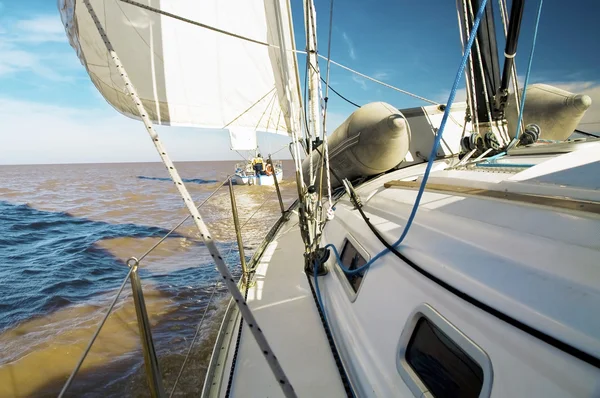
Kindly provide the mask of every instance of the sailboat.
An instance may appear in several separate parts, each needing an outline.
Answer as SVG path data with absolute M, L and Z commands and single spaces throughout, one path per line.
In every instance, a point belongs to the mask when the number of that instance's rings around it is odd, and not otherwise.
M 234 151 L 244 158 L 245 161 L 237 163 L 234 168 L 234 173 L 232 177 L 234 183 L 238 185 L 275 185 L 275 179 L 279 184 L 283 178 L 283 169 L 281 161 L 273 161 L 270 154 L 268 159 L 264 160 L 259 152 L 256 137 L 256 131 L 245 129 L 229 128 L 230 142 L 230 149 Z M 244 152 L 251 154 L 249 158 L 243 155 Z M 260 164 L 259 168 L 256 166 L 257 160 Z
M 503 70 L 499 62 L 493 4 L 485 0 L 457 0 L 458 24 L 464 52 L 447 103 L 400 110 L 380 101 L 362 106 L 331 134 L 325 132 L 327 85 L 321 86 L 320 64 L 335 62 L 317 52 L 315 7 L 312 0 L 303 0 L 308 62 L 308 107 L 303 104 L 296 49 L 288 0 L 137 1 L 129 0 L 60 0 L 60 8 L 68 36 L 97 89 L 119 112 L 142 121 L 179 191 L 231 296 L 212 355 L 201 396 L 372 397 L 592 397 L 600 392 L 600 244 L 600 141 L 594 137 L 570 139 L 592 100 L 545 85 L 517 85 L 514 60 L 525 1 L 513 0 L 510 12 L 499 2 L 506 42 Z M 241 128 L 289 133 L 299 196 L 267 235 L 240 281 L 235 281 L 152 124 L 181 125 L 210 128 Z M 140 328 L 151 395 L 164 396 L 158 360 L 152 354 L 151 331 Z M 454 103 L 462 77 L 467 82 L 467 102 Z
M 283 167 L 281 161 L 272 161 L 270 153 L 268 159 L 264 160 L 259 152 L 257 142 L 256 131 L 242 128 L 229 128 L 230 144 L 230 149 L 243 157 L 245 161 L 237 163 L 234 168 L 233 182 L 238 185 L 275 185 L 275 178 L 279 184 L 283 180 Z M 255 167 L 256 160 L 260 160 L 260 168 Z M 249 157 L 242 154 L 247 153 L 251 154 Z

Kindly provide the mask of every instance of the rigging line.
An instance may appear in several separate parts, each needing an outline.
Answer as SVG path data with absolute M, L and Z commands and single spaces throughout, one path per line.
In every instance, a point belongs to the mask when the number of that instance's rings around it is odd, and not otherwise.
M 328 105 L 329 86 L 330 74 L 331 43 L 332 35 L 332 28 L 333 12 L 334 0 L 330 0 L 329 36 L 328 39 L 328 50 L 326 72 L 325 90 L 326 90 L 324 99 L 323 120 L 322 134 L 323 136 L 323 144 L 325 155 L 322 159 L 320 172 L 319 193 L 319 203 L 321 206 L 323 174 L 325 168 L 328 194 L 328 203 L 329 207 L 328 212 L 328 217 L 331 214 L 333 206 L 332 200 L 331 179 L 329 168 L 328 138 L 327 136 L 326 125 Z
M 195 342 L 201 329 L 203 323 L 206 316 L 214 295 L 217 289 L 218 281 L 215 281 L 213 289 L 205 309 L 198 325 L 187 353 L 184 360 L 177 377 L 175 380 L 173 387 L 170 394 L 169 393 L 169 398 L 173 397 L 179 380 L 187 363 L 188 360 Z
M 245 161 L 248 162 L 248 159 L 244 156 L 237 150 L 234 151 Z
M 476 35 L 475 41 L 475 45 L 477 53 L 479 68 L 481 74 L 484 93 L 485 98 L 489 99 L 488 92 L 488 80 L 485 73 L 483 65 L 478 37 Z M 485 102 L 486 110 L 488 117 L 489 122 L 491 127 L 493 121 L 489 101 L 487 100 Z M 470 18 L 473 19 L 473 8 L 470 0 L 468 3 L 468 7 Z
M 321 128 L 321 139 L 323 139 L 325 132 L 321 126 L 320 121 L 325 118 L 325 114 L 322 86 L 320 78 L 321 75 L 319 65 L 319 60 L 316 55 L 314 58 L 314 66 L 315 74 L 319 77 L 316 81 L 316 93 L 314 101 L 316 102 L 315 125 L 315 140 L 317 140 L 319 136 L 318 128 Z M 314 39 L 315 53 L 316 54 L 318 50 L 316 31 L 316 12 L 313 0 L 307 0 L 311 8 L 311 21 L 312 31 Z M 313 185 L 315 184 L 317 177 L 316 172 L 319 166 L 317 161 L 315 168 L 315 173 L 313 181 Z M 319 183 L 321 186 L 322 182 L 323 170 L 321 164 L 321 169 Z M 318 222 L 315 222 L 314 226 L 315 230 L 315 237 L 317 234 Z M 317 218 L 322 217 L 322 212 L 317 212 Z M 317 208 L 321 207 L 320 199 L 317 203 Z M 319 200 L 321 196 L 321 188 L 319 191 Z
M 327 107 L 329 91 L 330 86 L 329 85 L 330 77 L 331 51 L 332 29 L 333 12 L 334 0 L 330 0 L 330 14 L 329 23 L 328 46 L 327 62 L 326 71 L 326 81 L 324 81 L 325 85 L 326 85 L 324 103 L 324 111 L 323 130 L 324 136 L 326 133 L 326 125 Z
M 256 124 L 255 129 L 255 131 L 259 129 L 258 128 L 267 111 L 274 101 L 277 96 L 277 95 L 276 91 L 273 91 L 273 95 L 272 97 L 267 104 L 261 116 Z M 269 123 L 269 121 L 267 121 L 267 126 Z
M 308 121 L 308 117 L 306 113 L 307 106 L 308 88 L 308 82 L 309 64 L 309 60 L 307 55 L 306 60 L 305 70 L 304 85 L 304 94 L 302 112 L 304 121 L 305 129 L 305 138 L 306 138 L 310 139 L 310 135 Z M 306 153 L 309 150 L 305 150 Z
M 512 83 L 514 92 L 515 103 L 518 110 L 520 107 L 520 99 L 518 94 L 519 90 L 518 85 L 518 77 L 516 69 L 516 62 L 513 62 L 511 70 Z M 508 13 L 505 0 L 498 0 L 501 14 L 501 18 L 503 25 L 505 39 L 508 35 Z M 523 126 L 521 126 L 521 133 L 525 132 Z M 506 127 L 505 132 L 508 136 L 508 130 Z
M 476 90 L 475 80 L 474 75 L 474 66 L 472 54 L 471 52 L 469 55 L 469 68 L 471 80 L 471 98 L 473 106 L 471 110 L 471 117 L 474 122 L 476 134 L 479 135 L 480 129 L 479 131 L 478 108 Z M 465 25 L 465 30 L 467 39 L 469 40 L 471 34 L 468 27 L 469 21 L 469 15 L 467 9 L 466 0 L 463 0 L 463 6 Z M 469 84 L 467 81 L 467 85 Z
M 304 0 L 305 12 L 304 19 L 305 17 L 306 46 L 307 55 L 306 58 L 305 85 L 304 111 L 307 127 L 306 129 L 308 138 L 307 147 L 307 153 L 309 157 L 309 175 L 308 179 L 311 186 L 313 183 L 313 168 L 312 147 L 312 134 L 317 132 L 311 130 L 312 124 L 309 126 L 309 120 L 311 121 L 312 113 L 308 118 L 306 114 L 308 109 L 307 101 L 307 97 L 315 97 L 309 85 L 309 77 L 310 71 L 309 64 L 314 70 L 314 66 L 312 65 L 309 50 L 309 43 L 311 38 L 309 36 L 310 29 L 309 28 L 309 14 L 310 16 L 308 1 Z
M 542 8 L 543 4 L 543 0 L 540 0 L 538 8 L 533 38 L 532 46 L 528 63 L 523 89 L 517 125 L 517 129 L 515 137 L 516 141 L 519 137 L 523 117 L 523 113 L 526 97 L 526 92 L 529 81 L 531 70 L 533 60 L 537 37 Z
M 361 106 L 345 97 L 337 91 L 321 77 L 321 80 L 326 84 L 328 89 L 329 89 L 337 95 L 342 99 L 352 105 L 358 108 L 362 107 Z
M 475 109 L 473 102 L 473 94 L 472 87 L 468 81 L 468 74 L 469 73 L 465 72 L 465 76 L 467 97 L 467 108 L 468 108 L 465 112 L 465 125 L 463 129 L 463 133 L 460 140 L 461 144 L 466 131 L 466 126 L 468 121 L 472 122 L 471 123 L 470 133 L 472 133 L 474 124 L 473 113 Z M 463 31 L 463 20 L 461 17 L 461 12 L 459 8 L 460 0 L 457 0 L 457 10 L 458 24 L 460 33 L 461 47 L 464 52 L 465 47 Z M 464 21 L 465 29 L 468 33 L 467 23 L 467 19 L 465 17 Z
M 129 26 L 133 27 L 134 30 L 139 37 L 149 49 L 151 49 L 153 54 L 164 64 L 164 61 L 162 57 L 153 50 L 153 49 L 144 38 L 139 31 L 136 26 L 137 25 L 133 23 L 128 16 L 123 10 L 121 6 L 117 1 L 116 3 L 117 7 L 118 7 L 123 15 L 127 20 L 129 22 Z
M 273 155 L 274 155 L 283 150 L 287 148 L 288 146 L 288 144 L 284 144 L 281 148 L 270 154 Z
M 268 131 L 271 123 L 273 112 L 274 107 L 277 102 L 275 99 L 277 96 L 277 91 L 275 91 L 274 99 L 271 103 L 271 107 L 269 113 L 269 117 L 268 115 L 266 130 Z M 275 126 L 276 132 L 277 134 L 279 126 Z
M 257 44 L 270 47 L 278 47 L 262 41 L 253 39 L 221 29 L 199 22 L 174 14 L 164 11 L 160 9 L 131 0 L 117 0 L 119 1 L 165 16 L 178 20 L 210 30 L 243 40 Z
M 273 87 L 272 89 L 268 91 L 268 92 L 255 102 L 248 108 L 232 120 L 223 126 L 221 129 L 225 129 L 226 128 L 240 118 L 254 107 L 270 94 L 276 90 L 276 87 Z M 121 1 L 126 1 L 124 0 L 118 0 Z
M 107 320 L 112 311 L 124 288 L 130 276 L 133 271 L 134 267 L 132 265 L 129 270 L 121 285 L 116 294 L 111 304 L 105 314 L 102 320 L 99 324 L 96 330 L 79 360 L 68 379 L 65 383 L 63 387 L 58 396 L 58 398 L 62 398 L 72 383 L 76 375 L 80 369 L 83 363 L 91 349 L 102 328 Z
M 333 60 L 330 60 L 331 63 L 341 68 L 358 75 L 366 79 L 394 90 L 410 96 L 435 105 L 439 105 L 439 103 L 410 92 L 396 87 L 374 78 L 359 72 Z M 318 56 L 326 60 L 329 59 L 319 53 Z
M 584 131 L 578 129 L 574 129 L 574 132 L 597 138 L 600 137 L 600 135 L 599 135 L 592 133 Z M 579 123 L 582 124 L 586 124 L 584 123 Z

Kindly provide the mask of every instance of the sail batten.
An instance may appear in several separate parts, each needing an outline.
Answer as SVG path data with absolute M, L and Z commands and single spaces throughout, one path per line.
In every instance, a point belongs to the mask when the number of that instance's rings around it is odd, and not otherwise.
M 293 125 L 291 118 L 293 103 L 300 103 L 300 99 L 281 94 L 286 92 L 299 93 L 299 80 L 296 73 L 292 78 L 284 77 L 282 65 L 296 65 L 295 52 L 282 53 L 277 49 L 284 47 L 295 50 L 293 39 L 290 10 L 285 1 L 275 0 L 212 0 L 199 2 L 192 0 L 141 0 L 138 7 L 134 1 L 108 0 L 90 0 L 99 15 L 99 20 L 128 72 L 152 121 L 158 124 L 222 129 L 226 127 L 251 129 L 270 132 L 289 133 Z M 139 118 L 137 110 L 126 94 L 123 81 L 112 64 L 97 29 L 83 4 L 83 0 L 60 0 L 59 8 L 70 41 L 95 86 L 109 103 L 120 112 L 130 117 Z M 204 28 L 169 16 L 181 16 L 214 29 Z M 281 13 L 282 21 L 275 19 L 276 6 Z M 150 9 L 158 9 L 168 15 L 157 14 Z M 282 120 L 277 121 L 279 113 L 283 113 Z

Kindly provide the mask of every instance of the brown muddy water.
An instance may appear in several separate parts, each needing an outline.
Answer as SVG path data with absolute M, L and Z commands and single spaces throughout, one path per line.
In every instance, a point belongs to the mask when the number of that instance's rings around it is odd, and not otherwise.
M 114 164 L 0 166 L 0 397 L 37 397 L 56 396 L 82 353 L 127 272 L 126 261 L 131 256 L 139 257 L 188 214 L 162 163 L 129 163 Z M 174 396 L 199 396 L 212 348 L 228 296 L 219 284 L 211 301 L 217 274 L 192 222 L 188 221 L 142 262 L 140 273 L 166 391 L 170 392 L 203 312 L 208 306 L 208 313 Z M 148 397 L 138 330 L 130 289 L 128 284 L 67 395 L 91 397 L 121 396 Z M 240 218 L 246 258 L 250 257 L 280 214 L 274 187 L 236 186 L 235 191 Z M 235 276 L 241 275 L 228 191 L 225 186 L 200 210 Z M 235 162 L 183 162 L 176 165 L 197 204 L 213 192 L 233 169 Z M 293 202 L 295 191 L 292 162 L 284 162 L 283 198 L 286 206 Z

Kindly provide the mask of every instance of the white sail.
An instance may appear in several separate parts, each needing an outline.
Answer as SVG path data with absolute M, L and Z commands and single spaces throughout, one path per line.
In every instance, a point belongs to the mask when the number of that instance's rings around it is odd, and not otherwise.
M 266 46 L 201 27 L 118 0 L 89 0 L 139 94 L 152 121 L 159 124 L 211 128 L 241 127 L 256 130 L 287 134 L 293 127 L 292 114 L 299 115 L 300 93 L 290 8 L 287 0 L 138 0 L 142 4 L 213 27 L 271 45 Z M 139 114 L 125 91 L 124 85 L 90 16 L 83 0 L 59 0 L 59 8 L 70 41 L 98 90 L 111 105 L 127 116 L 138 118 Z
M 250 129 L 238 127 L 229 128 L 230 142 L 230 149 L 238 151 L 249 151 L 257 149 L 257 142 L 256 131 Z

